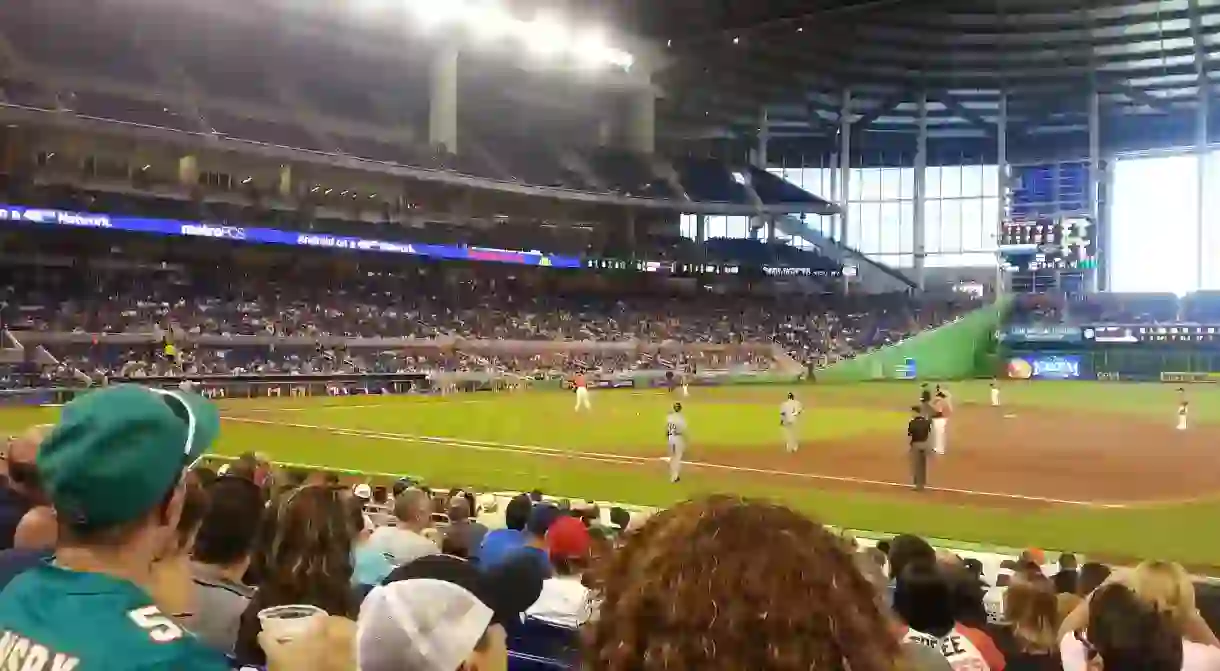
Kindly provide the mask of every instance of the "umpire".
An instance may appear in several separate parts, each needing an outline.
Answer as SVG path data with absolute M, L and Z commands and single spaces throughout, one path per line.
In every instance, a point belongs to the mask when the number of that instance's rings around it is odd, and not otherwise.
M 908 424 L 907 434 L 909 439 L 911 465 L 914 490 L 923 491 L 926 485 L 928 456 L 930 448 L 928 440 L 931 432 L 931 422 L 918 405 L 911 408 L 914 415 Z

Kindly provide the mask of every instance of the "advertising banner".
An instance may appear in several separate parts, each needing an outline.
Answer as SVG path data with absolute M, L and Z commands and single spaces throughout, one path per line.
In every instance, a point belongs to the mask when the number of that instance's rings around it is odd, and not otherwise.
M 1056 325 L 1012 325 L 998 334 L 998 338 L 1001 342 L 1014 343 L 1080 343 L 1083 338 L 1083 330 L 1079 327 Z
M 1081 355 L 1028 355 L 1010 358 L 1007 364 L 1007 376 L 1012 379 L 1048 379 L 1063 380 L 1080 378 L 1081 360 Z

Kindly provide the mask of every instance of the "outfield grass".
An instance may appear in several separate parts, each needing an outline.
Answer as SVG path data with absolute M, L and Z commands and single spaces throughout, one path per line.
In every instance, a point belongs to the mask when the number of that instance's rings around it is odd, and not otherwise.
M 664 480 L 660 464 L 653 475 L 644 469 L 614 468 L 598 462 L 550 458 L 495 449 L 448 449 L 426 437 L 646 456 L 663 454 L 662 419 L 672 399 L 661 393 L 594 392 L 594 413 L 574 415 L 569 394 L 459 395 L 450 399 L 416 398 L 287 399 L 225 402 L 226 412 L 268 424 L 227 423 L 217 452 L 226 456 L 259 449 L 277 460 L 333 468 L 418 475 L 438 485 L 459 485 L 501 490 L 542 488 L 557 495 L 662 506 L 698 493 L 715 490 L 781 499 L 830 523 L 875 532 L 912 532 L 940 538 L 1021 547 L 1032 545 L 1117 558 L 1155 557 L 1179 560 L 1195 566 L 1220 566 L 1220 539 L 1210 535 L 1210 524 L 1220 517 L 1220 501 L 1147 508 L 1107 509 L 1072 507 L 1027 511 L 920 502 L 877 494 L 823 491 L 785 479 L 743 478 L 709 470 L 674 487 Z M 907 383 L 802 387 L 802 397 L 812 397 L 813 419 L 802 424 L 805 439 L 841 438 L 867 431 L 893 432 L 904 420 L 917 386 Z M 1177 400 L 1173 385 L 1156 385 L 1041 382 L 1004 384 L 1005 403 L 1024 407 L 1075 408 L 1102 413 L 1161 415 L 1170 422 Z M 693 442 L 712 452 L 763 444 L 775 449 L 778 405 L 786 389 L 775 388 L 758 403 L 729 403 L 729 389 L 696 389 L 687 407 Z M 1191 388 L 1192 421 L 1220 424 L 1220 389 Z M 14 432 L 32 423 L 53 421 L 56 410 L 41 408 L 0 409 L 0 429 Z M 986 402 L 986 383 L 961 383 L 951 386 L 959 402 Z M 283 422 L 346 430 L 348 434 L 278 425 Z

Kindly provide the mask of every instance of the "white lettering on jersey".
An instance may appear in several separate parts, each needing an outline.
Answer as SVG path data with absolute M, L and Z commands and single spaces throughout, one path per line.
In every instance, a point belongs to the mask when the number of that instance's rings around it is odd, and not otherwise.
M 145 630 L 150 639 L 159 643 L 171 642 L 180 638 L 184 635 L 184 631 L 170 617 L 163 615 L 156 605 L 150 605 L 127 612 L 128 617 L 142 629 Z
M 946 659 L 955 671 L 989 671 L 989 668 L 981 653 L 969 639 L 956 630 L 943 637 L 936 637 L 909 629 L 904 639 L 939 651 Z
M 13 645 L 6 656 L 5 663 L 5 671 L 21 671 L 22 665 L 30 646 L 30 641 L 22 637 L 16 637 Z
M 54 652 L 43 646 L 6 630 L 0 637 L 0 663 L 5 671 L 74 671 L 79 665 L 80 661 L 78 657 L 62 653 Z

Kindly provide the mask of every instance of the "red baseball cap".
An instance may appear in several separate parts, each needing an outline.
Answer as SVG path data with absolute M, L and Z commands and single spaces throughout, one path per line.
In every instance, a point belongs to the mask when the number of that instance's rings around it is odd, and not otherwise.
M 583 522 L 576 518 L 565 515 L 556 520 L 547 531 L 545 539 L 550 555 L 557 558 L 582 558 L 589 555 L 591 542 L 589 533 Z

